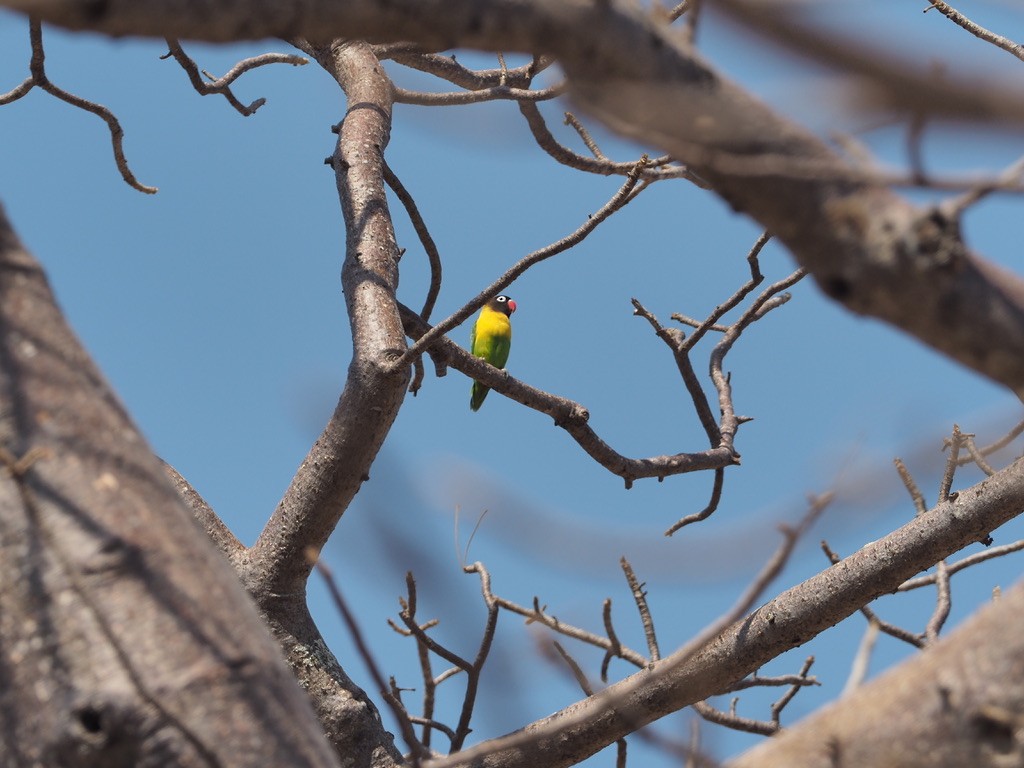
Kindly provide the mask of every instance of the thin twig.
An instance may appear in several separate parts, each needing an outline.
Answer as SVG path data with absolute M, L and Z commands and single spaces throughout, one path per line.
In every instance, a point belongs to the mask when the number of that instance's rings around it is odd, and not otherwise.
M 684 40 L 691 45 L 695 42 L 702 8 L 702 0 L 684 0 L 674 8 L 669 11 L 669 19 L 670 23 L 675 21 L 685 14 L 685 25 L 683 31 Z
M 439 252 L 414 199 L 387 163 L 383 165 L 385 181 L 399 199 L 406 211 L 428 258 L 430 269 L 430 283 L 420 316 L 428 322 L 436 302 L 441 287 L 442 273 L 442 266 Z
M 935 575 L 936 593 L 936 604 L 925 630 L 926 642 L 930 644 L 936 641 L 951 611 L 951 597 L 949 569 L 944 559 L 938 562 Z M 953 478 L 958 465 L 959 450 L 963 442 L 975 436 L 962 434 L 958 425 L 954 424 L 952 434 L 944 445 L 950 447 L 945 470 L 940 485 L 938 502 L 942 503 L 950 500 L 950 490 Z
M 940 207 L 943 213 L 952 220 L 956 220 L 968 207 L 980 201 L 994 192 L 1001 191 L 1020 183 L 1021 177 L 1024 173 L 1024 158 L 1021 158 L 1010 166 L 993 180 L 979 182 L 972 188 L 962 195 L 947 202 Z
M 991 476 L 995 474 L 996 470 L 988 463 L 980 450 L 977 446 L 973 435 L 965 437 L 965 445 L 971 458 L 974 462 L 986 475 Z M 960 458 L 960 462 L 963 463 L 964 459 Z
M 744 330 L 773 309 L 788 301 L 789 294 L 776 295 L 781 291 L 793 285 L 805 275 L 806 271 L 802 268 L 797 270 L 788 277 L 769 286 L 752 304 L 735 323 L 731 325 L 712 351 L 710 361 L 710 374 L 717 393 L 720 415 L 719 448 L 734 450 L 735 435 L 740 424 L 750 419 L 736 415 L 734 408 L 730 378 L 723 370 L 724 358 Z M 710 503 L 700 512 L 685 516 L 667 529 L 664 535 L 669 536 L 686 526 L 704 520 L 718 508 L 723 480 L 716 476 Z M 764 233 L 748 257 L 753 277 L 726 304 L 733 306 L 758 284 L 762 278 L 757 261 L 757 254 L 767 241 L 768 233 Z M 692 347 L 695 339 L 703 329 L 699 329 L 680 345 L 677 361 L 683 358 Z M 720 307 L 710 317 L 721 317 Z
M 414 46 L 404 48 L 399 44 L 379 53 L 378 58 L 391 58 L 401 65 L 432 75 L 465 89 L 476 91 L 503 85 L 520 88 L 528 87 L 536 75 L 550 67 L 556 61 L 551 56 L 535 56 L 528 64 L 510 69 L 473 70 L 461 65 L 453 55 L 423 52 Z
M 727 686 L 721 690 L 722 694 L 758 687 L 770 687 L 793 686 L 804 687 L 819 686 L 820 682 L 813 676 L 794 674 L 765 677 L 755 674 Z
M 952 436 L 944 441 L 944 448 L 948 447 L 950 450 L 947 460 L 944 473 L 940 485 L 938 503 L 943 503 L 949 499 L 954 475 L 958 465 L 959 452 L 963 442 L 963 436 L 958 425 L 954 424 L 953 429 Z
M 429 734 L 431 729 L 435 729 L 440 731 L 446 735 L 450 741 L 454 738 L 454 731 L 447 725 L 438 721 L 430 719 L 426 717 L 410 716 L 409 718 L 412 723 L 424 726 L 424 733 Z M 424 746 L 428 746 L 425 742 Z
M 988 456 L 1000 450 L 1008 445 L 1024 432 L 1024 420 L 1014 426 L 1008 433 L 987 446 L 977 449 L 982 456 Z M 962 464 L 970 463 L 971 459 L 963 458 L 959 461 Z
M 308 63 L 307 59 L 301 56 L 289 54 L 269 53 L 244 59 L 235 64 L 229 71 L 219 78 L 215 78 L 203 69 L 201 74 L 198 66 L 192 58 L 187 55 L 177 40 L 167 38 L 166 42 L 169 50 L 162 58 L 173 57 L 186 73 L 194 89 L 201 95 L 221 94 L 242 116 L 251 116 L 267 101 L 262 97 L 247 105 L 242 104 L 231 91 L 230 85 L 243 74 L 258 67 L 280 63 L 302 66 Z M 203 80 L 202 74 L 208 78 L 209 82 Z
M 609 637 L 604 637 L 575 626 L 564 623 L 554 616 L 546 613 L 546 606 L 541 606 L 538 599 L 534 598 L 533 608 L 527 608 L 499 596 L 494 596 L 494 600 L 502 609 L 525 617 L 529 623 L 538 623 L 564 636 L 569 637 L 597 648 L 603 649 L 639 668 L 647 666 L 648 660 L 644 655 L 621 644 L 610 629 L 609 621 L 606 621 L 606 629 L 609 633 Z M 610 601 L 605 601 L 605 616 L 610 617 Z M 601 679 L 606 679 L 603 673 Z
M 767 736 L 772 735 L 778 731 L 778 727 L 769 722 L 742 717 L 736 714 L 735 709 L 738 700 L 733 699 L 730 704 L 730 712 L 725 712 L 716 708 L 704 701 L 695 703 L 692 708 L 705 720 L 737 731 Z
M 988 42 L 1018 58 L 1024 62 L 1024 47 L 975 23 L 946 3 L 941 0 L 930 0 L 931 4 L 929 8 L 925 8 L 924 12 L 935 9 L 968 32 L 982 40 Z
M 569 668 L 581 690 L 588 696 L 594 695 L 594 690 L 588 679 L 580 666 L 563 647 L 559 642 L 553 641 L 552 645 Z
M 564 81 L 546 88 L 533 90 L 510 87 L 506 85 L 498 85 L 488 88 L 470 91 L 436 92 L 427 92 L 415 91 L 395 86 L 395 102 L 399 103 L 422 106 L 451 106 L 475 104 L 491 101 L 510 100 L 521 102 L 536 102 L 554 99 L 564 94 L 568 87 Z
M 409 715 L 401 703 L 392 693 L 355 618 L 342 595 L 331 570 L 319 558 L 317 552 L 311 550 L 307 555 L 323 578 L 333 601 L 344 621 L 357 650 L 380 693 L 390 708 L 398 723 L 404 739 L 410 751 L 412 765 L 416 768 L 420 765 L 421 758 L 430 756 L 417 739 Z
M 600 669 L 601 682 L 608 683 L 608 672 L 611 660 L 616 657 L 623 658 L 623 648 L 618 638 L 614 628 L 611 609 L 612 605 L 611 599 L 604 599 L 602 609 L 602 617 L 609 644 L 603 657 Z
M 684 325 L 695 328 L 699 328 L 705 325 L 705 321 L 699 320 L 680 313 L 673 313 L 670 318 Z M 706 327 L 706 330 L 710 330 L 722 333 L 728 331 L 728 326 L 716 323 Z
M 951 599 L 950 580 L 947 563 L 941 559 L 936 565 L 935 581 L 937 589 L 936 604 L 925 630 L 925 637 L 928 644 L 935 642 L 938 638 L 941 630 L 949 616 L 951 609 Z
M 447 661 L 463 671 L 468 671 L 472 666 L 471 662 L 434 640 L 425 630 L 430 624 L 420 625 L 415 618 L 416 603 L 415 582 L 407 576 L 408 599 L 399 599 L 402 607 L 399 616 L 411 634 L 431 652 Z
M 576 117 L 572 113 L 568 111 L 564 113 L 564 123 L 572 127 L 577 133 L 596 159 L 603 161 L 609 160 L 600 149 L 588 131 Z
M 780 727 L 782 711 L 797 694 L 801 688 L 806 687 L 804 683 L 794 683 L 789 688 L 771 707 L 771 721 L 776 727 Z M 815 660 L 813 656 L 808 656 L 797 676 L 801 680 L 807 680 L 809 672 Z
M 988 560 L 1004 556 L 1024 549 L 1024 539 L 1008 544 L 989 548 L 983 551 L 975 553 L 947 566 L 947 572 L 950 577 L 959 571 Z M 929 574 L 911 579 L 905 582 L 897 588 L 897 592 L 904 592 L 935 584 L 937 580 L 936 574 Z
M 420 740 L 425 749 L 430 749 L 437 686 L 439 682 L 433 673 L 429 646 L 419 641 L 417 636 L 417 652 L 423 685 L 422 709 L 424 721 Z M 406 573 L 407 592 L 409 596 L 407 607 L 411 616 L 415 617 L 416 602 L 415 597 L 415 581 L 411 571 Z M 418 626 L 424 634 L 429 629 L 438 624 L 436 619 Z M 454 737 L 454 732 L 449 728 L 442 729 L 451 741 Z M 396 627 L 389 618 L 389 623 Z
M 806 275 L 806 269 L 800 268 L 787 277 L 769 286 L 762 293 L 730 328 L 712 351 L 710 365 L 712 380 L 719 395 L 719 404 L 723 413 L 721 421 L 724 425 L 730 418 L 735 419 L 732 408 L 731 388 L 728 377 L 724 374 L 722 366 L 726 355 L 748 326 L 763 316 L 762 309 L 767 309 L 771 300 L 782 291 L 792 286 Z M 722 438 L 731 442 L 734 434 L 723 429 Z M 780 304 L 771 304 L 772 308 Z
M 482 595 L 487 609 L 487 616 L 476 656 L 467 672 L 467 679 L 459 721 L 455 729 L 455 737 L 452 741 L 451 752 L 456 752 L 461 749 L 471 730 L 470 723 L 476 702 L 481 674 L 492 646 L 500 607 L 491 590 L 490 573 L 478 562 L 463 568 L 464 573 L 475 573 L 479 575 Z
M 900 457 L 896 457 L 893 461 L 899 476 L 911 497 L 917 514 L 924 514 L 927 510 L 927 506 L 924 497 L 905 464 Z
M 65 91 L 51 82 L 45 70 L 45 55 L 40 22 L 35 18 L 30 18 L 29 25 L 31 49 L 30 76 L 18 86 L 0 97 L 0 105 L 7 104 L 27 94 L 33 87 L 37 87 L 58 99 L 73 106 L 96 115 L 106 123 L 111 135 L 112 147 L 116 165 L 124 181 L 135 189 L 146 194 L 155 194 L 159 189 L 139 183 L 129 167 L 123 148 L 123 140 L 124 132 L 119 122 L 112 112 L 104 106 Z
M 482 592 L 487 609 L 487 617 L 476 656 L 471 662 L 442 645 L 429 636 L 415 619 L 416 603 L 416 586 L 411 574 L 407 575 L 408 600 L 401 600 L 403 609 L 399 615 L 405 625 L 416 638 L 421 648 L 440 656 L 457 667 L 429 681 L 432 689 L 459 671 L 466 672 L 466 684 L 458 724 L 451 731 L 450 751 L 454 753 L 461 749 L 471 730 L 470 723 L 476 703 L 481 674 L 492 646 L 500 606 L 492 594 L 489 574 L 480 562 L 463 568 L 466 573 L 477 573 L 480 578 Z M 429 666 L 422 664 L 425 676 Z M 429 703 L 432 710 L 433 699 Z
M 620 558 L 620 564 L 629 585 L 640 616 L 645 638 L 648 646 L 649 656 L 651 662 L 661 659 L 652 617 L 646 597 L 644 586 L 636 577 L 632 567 L 625 557 Z
M 636 161 L 618 162 L 583 156 L 562 145 L 549 130 L 541 112 L 535 103 L 526 101 L 519 101 L 519 108 L 525 119 L 538 146 L 558 162 L 573 169 L 605 176 L 614 175 L 626 175 L 632 172 Z M 643 177 L 651 181 L 674 178 L 685 178 L 704 188 L 707 184 L 695 176 L 683 166 L 671 163 L 671 158 L 664 156 L 651 160 L 643 171 Z
M 767 289 L 734 324 L 721 328 L 725 335 L 712 354 L 711 372 L 719 397 L 720 422 L 716 422 L 706 395 L 694 371 L 689 355 L 694 346 L 707 331 L 718 326 L 717 321 L 742 301 L 764 278 L 759 266 L 759 254 L 770 239 L 770 233 L 763 232 L 746 256 L 751 278 L 722 304 L 718 306 L 704 322 L 695 325 L 696 331 L 688 339 L 680 330 L 663 327 L 654 315 L 635 298 L 631 299 L 635 314 L 646 319 L 672 351 L 681 375 L 693 402 L 699 418 L 712 446 L 732 450 L 736 430 L 745 418 L 735 416 L 727 377 L 720 376 L 722 359 L 742 330 L 788 300 L 789 294 L 778 295 L 778 291 L 793 284 L 803 276 L 801 270 Z M 706 519 L 719 507 L 724 481 L 724 470 L 716 469 L 710 501 L 701 511 L 684 516 L 665 531 L 667 537 L 686 526 Z M 716 378 L 716 357 L 720 352 L 722 357 L 717 358 L 718 374 Z
M 664 532 L 664 536 L 671 536 L 684 527 L 705 520 L 716 511 L 720 503 L 724 484 L 724 469 L 716 469 L 714 479 L 711 496 L 707 505 L 701 511 L 687 515 L 681 518 Z
M 874 620 L 870 620 L 853 661 L 849 675 L 841 696 L 847 696 L 860 686 L 866 678 L 871 658 L 880 630 L 879 623 Z
M 721 441 L 721 430 L 690 360 L 689 351 L 685 346 L 685 335 L 677 329 L 664 327 L 653 314 L 635 297 L 630 300 L 634 308 L 634 314 L 647 320 L 659 338 L 666 343 L 672 353 L 681 376 L 693 403 L 698 417 L 712 447 L 719 445 Z M 717 497 L 721 493 L 720 482 L 716 476 L 717 495 L 713 490 L 711 502 L 701 515 L 703 519 L 717 508 Z
M 525 256 L 462 308 L 434 326 L 392 363 L 393 370 L 409 364 L 412 358 L 419 355 L 436 339 L 463 322 L 494 296 L 498 294 L 531 267 L 540 262 L 565 251 L 583 241 L 596 227 L 628 202 L 629 195 L 640 181 L 641 172 L 647 161 L 646 156 L 634 166 L 634 170 L 620 188 L 604 206 L 589 217 L 586 222 L 571 234 L 554 243 Z
M 771 237 L 770 232 L 764 231 L 748 252 L 747 259 L 751 275 L 750 279 L 723 303 L 717 306 L 689 337 L 684 345 L 684 349 L 692 349 L 706 333 L 710 329 L 729 311 L 738 305 L 752 290 L 763 282 L 764 278 L 759 266 L 759 254 Z M 733 326 L 728 326 L 724 329 L 727 333 Z

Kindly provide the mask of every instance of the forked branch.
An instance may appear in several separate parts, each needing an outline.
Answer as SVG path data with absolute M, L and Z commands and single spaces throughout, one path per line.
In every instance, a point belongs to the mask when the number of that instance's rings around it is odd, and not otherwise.
M 243 116 L 251 116 L 267 101 L 264 97 L 259 98 L 247 105 L 241 103 L 235 96 L 230 87 L 234 81 L 244 73 L 259 67 L 279 63 L 284 63 L 299 67 L 308 63 L 306 58 L 291 54 L 269 53 L 244 59 L 235 64 L 229 71 L 219 78 L 214 77 L 204 70 L 201 72 L 193 59 L 187 55 L 177 40 L 166 39 L 169 50 L 162 58 L 173 57 L 186 73 L 194 89 L 201 95 L 220 94 Z
M 30 76 L 18 86 L 5 94 L 0 94 L 0 106 L 8 104 L 24 96 L 36 87 L 60 100 L 73 106 L 96 115 L 106 123 L 111 135 L 112 146 L 116 165 L 125 182 L 138 191 L 148 194 L 155 194 L 158 188 L 145 185 L 139 182 L 129 167 L 123 148 L 123 140 L 124 132 L 118 120 L 107 107 L 85 99 L 62 89 L 50 80 L 45 69 L 45 52 L 39 19 L 32 17 L 29 22 L 30 40 L 31 45 Z

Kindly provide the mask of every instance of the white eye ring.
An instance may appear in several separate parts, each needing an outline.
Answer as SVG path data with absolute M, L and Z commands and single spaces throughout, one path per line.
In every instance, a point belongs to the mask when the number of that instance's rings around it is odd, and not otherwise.
M 506 302 L 508 298 L 502 295 L 495 298 L 499 302 Z

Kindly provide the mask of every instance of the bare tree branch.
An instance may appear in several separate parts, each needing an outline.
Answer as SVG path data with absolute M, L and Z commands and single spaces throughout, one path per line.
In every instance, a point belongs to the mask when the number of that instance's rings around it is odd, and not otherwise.
M 924 9 L 924 13 L 933 9 L 938 11 L 954 23 L 966 30 L 983 41 L 988 42 L 1018 58 L 1024 62 L 1024 47 L 975 23 L 948 4 L 940 0 L 930 0 L 930 6 Z
M 544 51 L 557 56 L 567 76 L 572 98 L 615 130 L 665 150 L 706 181 L 735 208 L 754 217 L 784 243 L 828 295 L 855 312 L 881 318 L 994 380 L 1024 394 L 1024 281 L 968 252 L 956 221 L 933 211 L 921 211 L 880 184 L 866 179 L 816 137 L 780 117 L 715 72 L 664 21 L 628 4 L 583 4 L 552 0 L 388 0 L 362 0 L 341 4 L 315 0 L 298 11 L 246 3 L 225 5 L 214 2 L 204 14 L 172 13 L 166 0 L 106 3 L 100 15 L 88 0 L 46 3 L 41 0 L 3 0 L 6 6 L 39 14 L 56 23 L 118 34 L 144 34 L 217 40 L 276 35 L 342 35 L 378 42 L 411 41 L 429 50 L 461 45 L 503 50 Z M 880 79 L 899 82 L 895 91 L 916 114 L 942 109 L 962 116 L 1024 120 L 1024 98 L 989 99 L 991 89 L 901 76 L 901 72 L 874 55 L 867 65 L 881 67 Z M 835 61 L 842 46 L 816 33 L 796 33 L 792 20 L 772 9 L 770 17 L 758 16 L 758 25 L 803 50 L 814 48 Z M 715 6 L 750 15 L 750 7 L 735 0 L 718 0 Z
M 409 377 L 408 366 L 396 367 L 392 361 L 405 353 L 405 340 L 395 298 L 398 251 L 385 197 L 383 152 L 390 131 L 391 84 L 366 44 L 348 43 L 307 49 L 336 78 L 348 97 L 350 107 L 340 128 L 333 162 L 348 235 L 341 279 L 352 329 L 354 353 L 344 389 L 333 416 L 299 468 L 286 493 L 250 551 L 248 572 L 243 578 L 254 592 L 276 595 L 302 594 L 311 566 L 304 553 L 308 549 L 320 550 L 364 480 L 403 400 Z
M 430 283 L 420 316 L 428 322 L 441 288 L 442 266 L 440 256 L 437 247 L 413 198 L 397 176 L 385 162 L 384 167 L 384 178 L 388 185 L 399 199 L 404 207 L 428 258 L 430 269 Z
M 416 343 L 394 362 L 394 368 L 399 369 L 408 364 L 413 357 L 421 354 L 434 340 L 460 324 L 534 265 L 565 251 L 581 242 L 601 223 L 630 202 L 639 182 L 641 171 L 648 161 L 645 156 L 638 162 L 622 187 L 595 213 L 589 216 L 586 222 L 570 234 L 556 242 L 525 256 L 462 308 L 416 338 Z
M 640 616 L 648 649 L 649 658 L 651 662 L 658 661 L 661 657 L 650 609 L 647 600 L 647 594 L 644 589 L 644 584 L 638 581 L 632 568 L 624 556 L 620 560 L 620 564 L 629 585 Z
M 381 54 L 381 58 L 389 58 L 403 65 L 435 76 L 467 90 L 482 90 L 503 85 L 519 88 L 526 88 L 537 74 L 547 69 L 554 63 L 554 59 L 548 56 L 535 56 L 530 63 L 513 69 L 503 68 L 484 70 L 472 70 L 459 63 L 454 55 L 443 55 L 418 51 L 396 51 Z
M 212 541 L 228 558 L 234 564 L 245 548 L 223 522 L 202 496 L 195 489 L 176 469 L 166 462 L 162 462 L 164 471 L 174 486 L 179 496 L 191 510 L 194 516 L 200 523 Z
M 738 703 L 738 698 L 733 698 L 730 703 L 730 710 L 726 712 L 716 708 L 705 702 L 696 702 L 692 707 L 704 720 L 729 729 L 741 732 L 765 736 L 770 736 L 779 729 L 768 722 L 740 716 L 735 710 Z
M 433 341 L 431 348 L 447 364 L 521 404 L 551 416 L 557 425 L 563 429 L 599 464 L 625 480 L 628 488 L 636 479 L 670 476 L 690 472 L 716 469 L 738 463 L 732 448 L 716 448 L 701 452 L 664 455 L 638 459 L 623 456 L 606 443 L 587 423 L 590 414 L 580 404 L 543 391 L 517 380 L 504 371 L 496 369 L 472 355 L 443 335 Z M 410 310 L 404 307 L 401 314 L 407 332 L 413 339 L 423 339 L 431 327 Z
M 900 478 L 911 497 L 917 514 L 924 513 L 927 509 L 927 505 L 923 495 L 913 478 L 909 470 L 901 459 L 898 457 L 894 459 L 894 465 Z
M 37 18 L 31 18 L 29 23 L 31 47 L 30 76 L 14 89 L 0 96 L 0 106 L 8 104 L 26 95 L 33 87 L 37 87 L 60 100 L 98 116 L 106 123 L 111 135 L 112 146 L 117 167 L 125 182 L 137 190 L 147 194 L 156 194 L 158 188 L 140 184 L 129 167 L 123 149 L 123 138 L 124 132 L 118 120 L 110 110 L 104 106 L 65 91 L 50 81 L 45 69 L 45 50 L 43 44 L 41 25 Z
M 304 57 L 288 54 L 268 53 L 245 59 L 239 62 L 220 78 L 214 78 L 204 71 L 202 74 L 209 76 L 209 81 L 204 81 L 196 63 L 185 52 L 177 40 L 166 39 L 170 51 L 166 55 L 174 58 L 186 73 L 194 89 L 201 95 L 220 94 L 243 116 L 251 116 L 266 102 L 266 98 L 259 98 L 247 105 L 242 104 L 235 96 L 230 87 L 233 82 L 244 73 L 258 67 L 276 63 L 285 63 L 301 67 L 309 62 Z
M 962 766 L 997 766 L 1018 761 L 1023 749 L 1016 725 L 1019 714 L 1024 708 L 1024 691 L 1019 684 L 1019 665 L 1024 652 L 1024 585 L 1018 585 L 998 602 L 985 607 L 945 639 L 900 666 L 850 693 L 840 702 L 812 716 L 769 741 L 763 742 L 728 764 L 729 768 L 814 768 L 833 765 L 898 765 L 902 768 L 958 768 Z
M 988 548 L 983 551 L 975 553 L 949 565 L 947 569 L 948 575 L 951 576 L 959 571 L 988 560 L 1004 556 L 1024 549 L 1024 539 L 1009 544 Z M 907 581 L 899 586 L 897 591 L 904 592 L 935 584 L 937 579 L 936 574 L 928 574 Z
M 584 137 L 584 141 L 595 154 L 595 158 L 589 158 L 575 152 L 561 144 L 550 131 L 536 103 L 529 101 L 521 101 L 518 106 L 538 146 L 561 164 L 581 171 L 603 175 L 628 175 L 636 166 L 636 161 L 622 162 L 614 162 L 605 157 Z M 672 178 L 685 178 L 701 186 L 707 186 L 685 168 L 671 162 L 671 158 L 664 156 L 650 161 L 643 171 L 643 178 L 652 180 Z M 569 112 L 566 118 L 569 122 Z
M 874 620 L 869 620 L 863 637 L 856 654 L 845 686 L 842 695 L 846 696 L 863 684 L 867 676 L 871 656 L 875 646 L 880 629 L 879 623 Z
M 865 605 L 860 607 L 859 611 L 868 621 L 868 623 L 876 625 L 880 631 L 892 637 L 902 641 L 919 649 L 925 647 L 925 639 L 923 633 L 915 633 L 879 618 L 871 607 Z M 837 564 L 843 559 L 831 549 L 827 542 L 821 541 L 821 547 L 827 557 L 833 565 Z
M 523 102 L 536 102 L 554 99 L 564 94 L 566 89 L 564 84 L 557 84 L 546 88 L 533 90 L 513 88 L 506 85 L 499 85 L 481 90 L 433 93 L 414 91 L 395 86 L 395 102 L 423 106 L 450 106 L 474 104 L 498 100 L 513 100 Z
M 411 766 L 418 768 L 421 758 L 426 755 L 423 746 L 416 737 L 408 714 L 398 698 L 393 696 L 376 660 L 352 612 L 348 606 L 334 578 L 333 573 L 319 558 L 315 551 L 310 550 L 309 555 L 326 583 L 331 598 L 342 617 L 349 633 L 380 694 L 385 700 L 399 724 L 400 729 L 411 754 Z
M 890 534 L 866 546 L 840 563 L 777 596 L 743 619 L 721 628 L 717 622 L 693 641 L 652 667 L 605 689 L 602 693 L 528 726 L 517 733 L 467 749 L 457 755 L 428 763 L 431 768 L 473 767 L 480 768 L 526 766 L 522 745 L 529 744 L 530 765 L 541 759 L 552 768 L 571 765 L 637 727 L 714 694 L 786 650 L 798 646 L 881 595 L 895 590 L 908 576 L 934 564 L 1016 516 L 1024 506 L 1024 462 L 1020 461 L 917 517 Z

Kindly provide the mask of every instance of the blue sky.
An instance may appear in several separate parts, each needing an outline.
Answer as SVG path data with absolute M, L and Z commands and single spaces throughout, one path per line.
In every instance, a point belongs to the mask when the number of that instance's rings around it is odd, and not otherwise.
M 467 557 L 489 566 L 497 593 L 526 605 L 535 595 L 564 620 L 599 631 L 601 600 L 611 596 L 622 640 L 639 649 L 644 643 L 617 560 L 626 553 L 648 587 L 663 653 L 679 645 L 730 604 L 777 542 L 776 524 L 799 517 L 806 493 L 840 489 L 840 502 L 820 521 L 777 584 L 779 592 L 826 565 L 815 543 L 824 536 L 844 555 L 913 516 L 890 467 L 893 455 L 903 455 L 933 502 L 942 462 L 938 439 L 956 422 L 986 442 L 1019 418 L 1015 398 L 880 323 L 853 317 L 823 299 L 808 279 L 794 288 L 792 302 L 749 330 L 728 357 L 737 411 L 756 418 L 741 428 L 737 442 L 744 464 L 728 473 L 722 506 L 710 521 L 665 540 L 664 528 L 707 503 L 710 474 L 640 482 L 629 492 L 545 418 L 493 394 L 478 414 L 468 411 L 469 381 L 458 372 L 427 380 L 418 397 L 407 399 L 367 484 L 324 551 L 388 673 L 410 688 L 418 683 L 414 648 L 387 628 L 409 568 L 418 575 L 423 616 L 441 618 L 440 636 L 470 654 L 484 620 L 476 580 L 459 572 L 469 532 L 484 509 L 488 510 Z M 23 240 L 46 267 L 65 312 L 158 453 L 188 477 L 244 542 L 252 543 L 335 404 L 351 351 L 339 277 L 345 236 L 333 178 L 325 165 L 345 103 L 335 83 L 317 65 L 268 67 L 245 75 L 235 89 L 240 99 L 268 98 L 257 115 L 243 119 L 219 97 L 199 97 L 159 42 L 116 41 L 44 28 L 49 76 L 61 87 L 111 107 L 123 124 L 128 160 L 140 181 L 161 188 L 156 196 L 143 196 L 120 181 L 104 123 L 38 91 L 0 110 L 0 198 Z M 619 451 L 633 457 L 703 449 L 707 445 L 666 348 L 631 310 L 633 296 L 666 322 L 673 311 L 702 317 L 746 278 L 745 255 L 761 230 L 715 198 L 681 181 L 655 185 L 576 248 L 533 269 L 507 290 L 519 304 L 509 371 L 531 384 L 583 402 L 595 429 Z M 398 105 L 387 160 L 413 194 L 443 255 L 445 276 L 435 320 L 455 310 L 522 256 L 571 232 L 614 193 L 621 181 L 568 172 L 535 147 L 514 104 L 493 104 L 442 110 Z M 823 133 L 865 125 L 836 106 L 837 83 L 826 73 L 772 51 L 712 17 L 700 32 L 705 55 L 769 102 Z M 506 615 L 487 688 L 502 704 L 480 709 L 475 737 L 496 736 L 579 698 L 571 678 L 538 654 L 539 639 Z M 1022 63 L 969 37 L 920 3 L 859 3 L 856 27 L 867 40 L 898 43 L 909 59 L 1013 76 Z M 825 686 L 799 695 L 788 710 L 788 723 L 838 695 L 865 624 L 856 617 L 764 670 L 793 673 L 810 652 Z M 949 172 L 998 170 L 1019 156 L 1020 136 L 930 129 L 925 146 L 928 167 Z M 981 204 L 964 220 L 969 244 L 994 260 L 1022 272 L 1020 197 L 1007 196 Z M 1019 573 L 1018 561 L 1006 560 L 954 579 L 954 621 Z M 402 247 L 400 297 L 418 307 L 426 290 L 426 260 L 397 202 L 392 208 Z M 28 35 L 24 19 L 0 12 L 0 92 L 27 75 Z M 354 678 L 369 683 L 334 612 L 315 583 L 310 598 L 324 634 Z M 232 47 L 185 45 L 200 66 L 220 75 L 241 57 L 289 46 L 273 41 Z M 879 611 L 919 630 L 931 606 L 923 597 L 884 600 Z M 990 2 L 978 20 L 1019 39 L 1024 21 L 1009 5 Z M 902 133 L 889 127 L 860 135 L 886 162 L 902 162 Z M 762 269 L 771 281 L 793 270 L 792 259 L 773 243 L 762 254 Z M 720 755 L 735 753 L 752 739 L 707 728 L 704 742 Z M 641 152 L 590 124 L 603 149 L 619 160 Z M 873 671 L 908 653 L 893 641 L 881 640 Z M 762 696 L 744 694 L 740 713 L 767 718 Z M 821 19 L 843 30 L 853 13 L 836 5 Z M 415 75 L 397 73 L 406 86 L 441 88 Z M 565 105 L 548 105 L 552 125 L 571 144 L 558 118 Z M 491 57 L 460 52 L 460 61 L 494 67 Z M 599 655 L 579 648 L 579 658 L 595 675 Z M 675 717 L 660 730 L 683 737 L 683 719 Z M 1020 537 L 1019 524 L 997 537 L 997 543 Z M 698 373 L 706 370 L 707 345 L 695 360 Z M 454 544 L 458 508 L 462 552 Z M 607 752 L 589 764 L 612 764 Z M 966 470 L 957 485 L 978 480 Z M 466 344 L 468 327 L 452 334 Z

